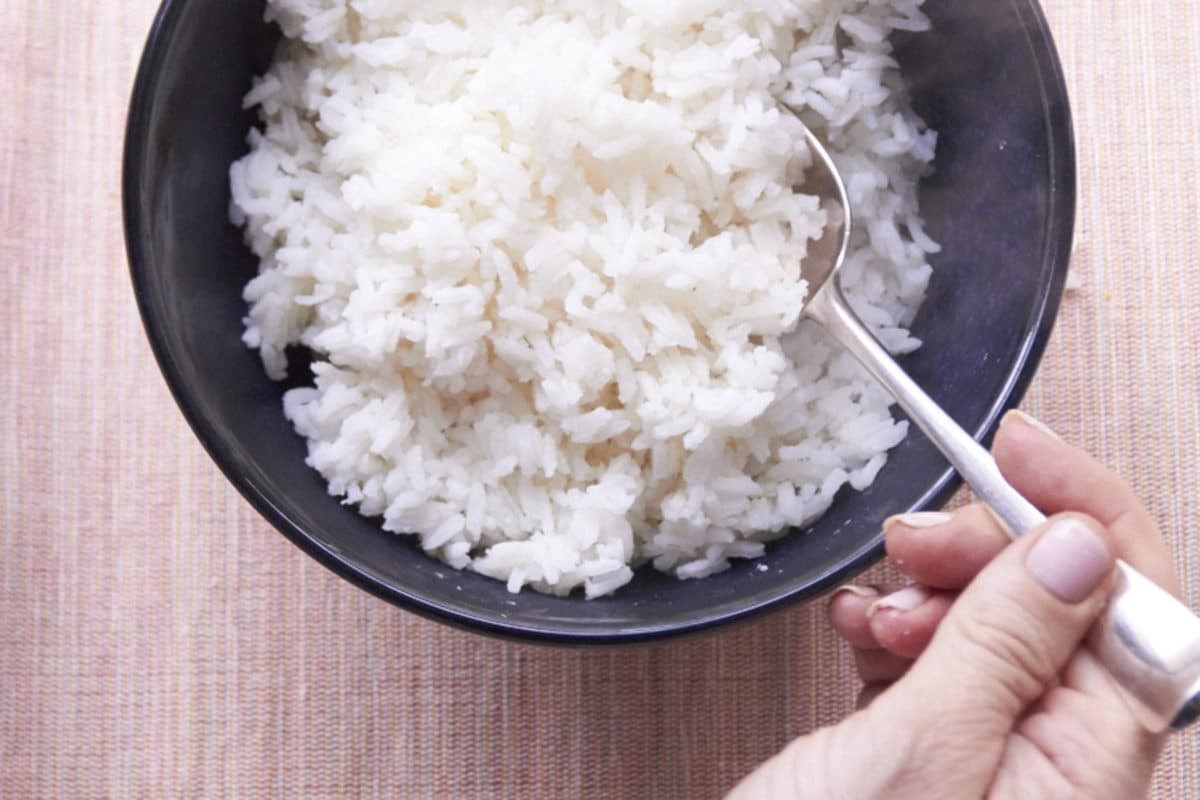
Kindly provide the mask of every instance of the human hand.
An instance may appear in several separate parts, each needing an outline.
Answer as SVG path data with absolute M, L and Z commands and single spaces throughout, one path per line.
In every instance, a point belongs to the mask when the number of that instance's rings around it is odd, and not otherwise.
M 829 610 L 833 627 L 852 647 L 864 686 L 859 711 L 839 724 L 797 740 L 743 781 L 729 797 L 741 800 L 776 798 L 1078 798 L 1123 800 L 1145 796 L 1163 739 L 1143 729 L 1130 713 L 1104 669 L 1080 643 L 1110 596 L 1115 558 L 1123 558 L 1169 591 L 1178 593 L 1178 579 L 1156 525 L 1127 484 L 1088 455 L 1062 441 L 1028 416 L 1014 412 L 1003 419 L 993 451 L 1005 479 L 1051 517 L 1045 525 L 1012 543 L 986 507 L 971 504 L 950 514 L 924 514 L 892 519 L 884 525 L 888 556 L 915 584 L 898 592 L 851 586 L 835 594 Z

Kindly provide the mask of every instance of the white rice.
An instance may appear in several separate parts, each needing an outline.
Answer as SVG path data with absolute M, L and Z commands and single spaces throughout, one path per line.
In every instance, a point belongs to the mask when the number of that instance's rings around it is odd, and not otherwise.
M 796 105 L 837 154 L 860 225 L 843 282 L 857 309 L 895 353 L 918 346 L 905 328 L 925 290 L 934 243 L 922 232 L 915 183 L 933 157 L 935 138 L 907 107 L 888 38 L 892 31 L 927 28 L 916 0 L 272 0 L 267 15 L 281 24 L 288 41 L 244 102 L 259 109 L 264 128 L 250 132 L 250 154 L 232 166 L 233 216 L 262 265 L 244 292 L 250 307 L 244 336 L 274 379 L 285 377 L 285 348 L 299 343 L 316 353 L 315 386 L 287 392 L 284 412 L 308 442 L 308 463 L 326 478 L 331 492 L 394 532 L 415 533 L 426 551 L 454 566 L 559 595 L 582 586 L 589 598 L 613 592 L 645 561 L 682 578 L 700 578 L 763 553 L 765 541 L 824 513 L 841 487 L 866 488 L 907 430 L 890 416 L 890 399 L 814 327 L 795 324 L 806 292 L 798 270 L 807 245 L 827 223 L 816 198 L 796 189 L 808 160 L 798 123 L 778 102 Z

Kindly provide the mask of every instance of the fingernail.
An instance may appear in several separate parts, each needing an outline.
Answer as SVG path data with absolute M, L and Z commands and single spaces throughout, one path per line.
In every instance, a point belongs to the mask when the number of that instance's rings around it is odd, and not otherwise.
M 879 595 L 878 591 L 873 588 L 847 584 L 836 589 L 832 596 L 835 597 L 843 593 L 851 594 L 857 597 L 864 598 L 875 598 Z
M 1044 434 L 1056 440 L 1061 440 L 1061 437 L 1044 423 L 1024 412 L 1014 409 L 1005 415 L 1005 420 L 1015 420 Z
M 1027 569 L 1035 580 L 1062 601 L 1074 604 L 1082 601 L 1094 592 L 1113 568 L 1113 558 L 1102 539 L 1078 519 L 1068 517 L 1056 521 L 1043 533 L 1026 558 Z
M 884 521 L 883 527 L 885 531 L 894 526 L 898 525 L 914 529 L 921 529 L 935 527 L 949 522 L 953 515 L 946 512 L 917 512 L 913 513 L 892 516 Z
M 866 614 L 869 620 L 882 611 L 890 611 L 907 612 L 917 609 L 932 597 L 931 591 L 923 586 L 915 585 L 900 590 L 878 600 L 869 607 Z

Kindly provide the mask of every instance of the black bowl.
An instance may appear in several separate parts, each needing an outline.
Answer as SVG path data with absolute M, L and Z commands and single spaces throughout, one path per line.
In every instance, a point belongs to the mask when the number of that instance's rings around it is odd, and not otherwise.
M 284 386 L 268 380 L 256 355 L 241 344 L 242 288 L 257 266 L 228 219 L 228 165 L 246 151 L 245 133 L 256 119 L 241 109 L 241 98 L 270 61 L 277 32 L 262 22 L 263 3 L 244 0 L 167 0 L 151 31 L 135 85 L 128 121 L 123 186 L 127 246 L 135 291 L 150 341 L 175 398 L 207 450 L 238 489 L 291 540 L 342 577 L 406 609 L 481 631 L 543 641 L 596 643 L 639 640 L 704 629 L 817 595 L 852 577 L 882 557 L 880 522 L 890 514 L 940 505 L 958 485 L 942 456 L 916 430 L 896 449 L 875 484 L 866 493 L 845 493 L 817 524 L 770 547 L 766 556 L 701 581 L 679 581 L 645 569 L 615 595 L 594 601 L 507 592 L 503 584 L 471 573 L 460 573 L 424 555 L 413 538 L 392 535 L 327 494 L 323 480 L 304 464 L 305 446 L 281 414 Z M 984 441 L 1028 385 L 1049 336 L 1064 285 L 1072 236 L 1075 185 L 1072 125 L 1060 65 L 1042 13 L 1034 0 L 958 0 L 927 5 L 935 31 L 898 41 L 899 57 L 917 110 L 941 136 L 935 174 L 923 183 L 921 203 L 932 235 L 943 243 L 929 296 L 913 329 L 926 345 L 902 364 L 955 418 Z

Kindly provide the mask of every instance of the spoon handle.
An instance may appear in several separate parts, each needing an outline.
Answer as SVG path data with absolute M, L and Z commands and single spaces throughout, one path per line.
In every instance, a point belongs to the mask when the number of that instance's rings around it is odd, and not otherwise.
M 1153 732 L 1183 728 L 1200 717 L 1200 619 L 1185 605 L 1123 561 L 1118 561 L 1115 589 L 1103 614 L 1089 634 L 1088 645 L 1114 678 L 1139 721 Z M 831 280 L 810 299 L 804 314 L 818 322 L 862 363 L 942 452 L 980 499 L 993 510 L 1013 537 L 1041 525 L 1047 518 L 1004 480 L 993 458 L 906 374 L 850 308 L 835 280 Z

